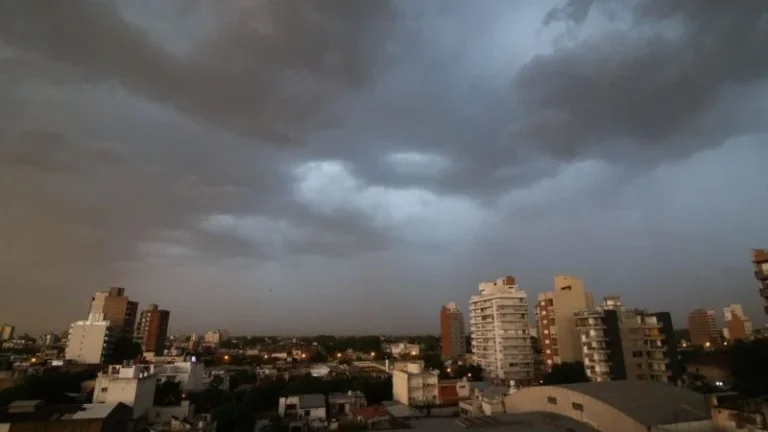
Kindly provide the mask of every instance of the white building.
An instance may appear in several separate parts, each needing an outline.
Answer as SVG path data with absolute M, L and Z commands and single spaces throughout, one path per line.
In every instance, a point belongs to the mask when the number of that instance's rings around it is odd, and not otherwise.
M 203 342 L 208 345 L 217 345 L 224 341 L 229 339 L 229 332 L 226 330 L 215 329 L 206 333 L 203 338 Z
M 517 288 L 514 277 L 508 276 L 492 282 L 483 282 L 479 284 L 480 294 L 470 297 L 470 323 L 472 346 L 475 362 L 483 368 L 487 378 L 514 381 L 518 384 L 526 384 L 533 380 L 534 369 L 533 360 L 534 356 L 529 331 L 527 296 L 525 292 Z
M 113 337 L 109 321 L 104 321 L 102 314 L 90 314 L 88 320 L 75 322 L 71 324 L 68 336 L 67 345 L 65 351 L 65 359 L 78 363 L 93 364 L 101 364 L 111 353 L 113 341 Z
M 394 356 L 408 355 L 415 356 L 420 355 L 420 346 L 416 344 L 412 344 L 405 342 L 399 342 L 397 343 L 393 343 L 388 345 L 388 349 L 390 353 Z
M 93 403 L 106 403 L 111 404 L 122 402 L 133 407 L 133 417 L 136 418 L 148 416 L 150 409 L 153 405 L 157 376 L 152 373 L 152 365 L 139 365 L 123 366 L 113 365 L 106 366 L 102 372 L 98 374 L 94 388 Z
M 153 365 L 153 372 L 156 376 L 159 382 L 172 381 L 179 382 L 181 386 L 182 391 L 187 392 L 203 391 L 207 387 L 204 381 L 205 367 L 203 363 L 191 362 L 177 362 L 170 364 Z
M 438 400 L 438 371 L 425 371 L 423 361 L 409 362 L 404 370 L 397 369 L 392 372 L 393 392 L 393 399 L 405 405 L 414 406 L 435 405 Z

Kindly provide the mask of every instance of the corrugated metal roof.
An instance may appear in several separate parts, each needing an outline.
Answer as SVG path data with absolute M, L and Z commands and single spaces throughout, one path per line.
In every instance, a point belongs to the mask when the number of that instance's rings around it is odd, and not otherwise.
M 629 380 L 596 383 L 594 382 L 552 386 L 569 390 L 595 399 L 612 407 L 645 426 L 651 426 L 676 423 L 682 421 L 692 421 L 709 419 L 705 396 L 689 390 L 666 384 L 649 381 Z

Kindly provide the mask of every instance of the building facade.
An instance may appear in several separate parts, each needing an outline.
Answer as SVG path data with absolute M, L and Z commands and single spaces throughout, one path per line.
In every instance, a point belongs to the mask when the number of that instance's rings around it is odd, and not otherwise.
M 697 309 L 690 313 L 688 320 L 688 326 L 692 345 L 707 346 L 718 343 L 720 338 L 715 312 L 711 310 Z
M 554 280 L 554 291 L 539 294 L 535 308 L 535 312 L 538 328 L 538 335 L 545 364 L 548 370 L 556 363 L 582 361 L 582 349 L 579 334 L 576 328 L 574 312 L 594 309 L 592 294 L 585 291 L 583 280 L 574 276 L 564 275 L 555 275 Z
M 661 382 L 674 382 L 679 379 L 680 373 L 676 342 L 669 312 L 649 313 L 643 310 L 625 309 L 618 297 L 606 297 L 601 306 L 595 309 L 576 312 L 576 327 L 580 335 L 583 359 L 587 375 L 593 382 L 601 382 L 628 379 L 633 380 L 645 380 Z
M 406 363 L 404 368 L 397 369 L 392 372 L 393 400 L 397 401 L 408 406 L 419 406 L 436 405 L 438 401 L 438 385 L 439 375 L 437 371 L 433 371 L 425 370 L 423 362 L 419 361 L 415 361 Z
M 758 282 L 758 291 L 763 300 L 765 313 L 768 314 L 768 249 L 752 249 L 752 259 L 754 275 Z
M 67 343 L 65 351 L 65 359 L 78 363 L 91 364 L 99 364 L 109 359 L 112 353 L 114 338 L 110 322 L 104 320 L 100 314 L 90 314 L 88 320 L 78 321 L 71 324 L 67 339 Z
M 159 309 L 158 305 L 154 304 L 150 304 L 140 315 L 136 329 L 134 340 L 141 344 L 142 348 L 145 353 L 153 353 L 158 356 L 162 356 L 164 352 L 168 329 L 170 312 L 167 310 Z
M 753 333 L 753 327 L 751 322 L 744 312 L 743 307 L 739 304 L 732 304 L 723 309 L 724 317 L 724 324 L 723 333 L 727 340 L 735 341 L 736 340 L 745 340 Z
M 121 402 L 133 407 L 133 418 L 146 417 L 153 405 L 157 378 L 152 372 L 152 367 L 148 365 L 134 365 L 126 366 L 113 365 L 105 367 L 97 376 L 92 403 L 97 404 L 113 404 Z
M 96 292 L 92 298 L 90 308 L 89 314 L 99 314 L 103 316 L 103 319 L 110 322 L 113 332 L 116 337 L 121 337 L 132 338 L 136 322 L 138 307 L 138 303 L 130 300 L 125 294 L 125 289 L 120 287 L 112 287 L 105 291 Z
M 15 327 L 13 325 L 7 324 L 3 324 L 0 328 L 0 341 L 7 341 L 13 339 L 15 331 Z
M 464 321 L 463 315 L 454 301 L 442 306 L 440 313 L 441 343 L 441 353 L 444 360 L 454 359 L 463 356 L 466 352 L 466 343 Z
M 472 351 L 476 363 L 484 369 L 486 378 L 515 381 L 518 385 L 532 382 L 534 375 L 534 354 L 529 333 L 527 294 L 518 288 L 514 277 L 508 276 L 491 282 L 483 282 L 479 284 L 479 295 L 471 296 L 469 304 Z

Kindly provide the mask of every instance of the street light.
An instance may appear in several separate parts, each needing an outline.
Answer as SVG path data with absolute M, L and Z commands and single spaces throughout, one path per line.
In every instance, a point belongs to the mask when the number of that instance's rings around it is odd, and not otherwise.
M 230 357 L 229 355 L 225 355 L 224 358 L 225 361 L 227 361 L 231 358 Z
M 341 353 L 337 353 L 337 358 L 341 358 L 342 354 Z
M 371 352 L 371 357 L 375 357 L 375 352 Z

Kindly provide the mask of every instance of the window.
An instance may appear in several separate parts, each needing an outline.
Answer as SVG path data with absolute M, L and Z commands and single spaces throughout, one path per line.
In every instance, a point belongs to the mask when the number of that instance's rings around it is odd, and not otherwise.
M 632 351 L 632 357 L 635 358 L 639 358 L 643 357 L 643 352 L 641 351 Z
M 581 412 L 584 412 L 584 408 L 582 404 L 574 402 L 572 402 L 572 406 L 573 410 Z
M 557 405 L 557 399 L 556 397 L 548 396 L 547 399 L 548 404 Z
M 108 387 L 102 387 L 100 390 L 101 393 L 107 393 L 108 389 Z
M 304 410 L 304 416 L 306 417 L 310 417 L 311 413 L 311 410 Z

